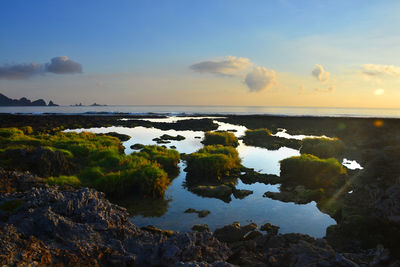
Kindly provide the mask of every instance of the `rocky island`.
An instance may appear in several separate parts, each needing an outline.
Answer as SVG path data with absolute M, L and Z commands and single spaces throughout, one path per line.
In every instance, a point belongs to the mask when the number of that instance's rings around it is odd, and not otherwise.
M 39 99 L 34 101 L 32 101 L 24 97 L 23 97 L 19 99 L 12 99 L 0 93 L 0 106 L 59 106 L 52 101 L 49 101 L 48 105 L 43 99 Z

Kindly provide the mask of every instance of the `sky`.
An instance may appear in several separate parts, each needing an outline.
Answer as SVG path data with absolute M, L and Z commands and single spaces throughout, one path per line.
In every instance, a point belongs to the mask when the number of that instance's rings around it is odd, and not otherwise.
M 46 99 L 64 105 L 79 103 L 90 104 L 94 102 L 113 105 L 182 105 L 297 106 L 395 108 L 400 107 L 400 1 L 340 0 L 333 1 L 309 0 L 244 1 L 234 0 L 130 0 L 107 1 L 103 0 L 37 0 L 1 0 L 0 5 L 0 92 L 12 98 Z

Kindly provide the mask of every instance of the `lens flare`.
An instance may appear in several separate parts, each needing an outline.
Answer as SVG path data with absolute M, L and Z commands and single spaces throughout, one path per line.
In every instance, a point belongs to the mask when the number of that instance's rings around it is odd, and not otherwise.
M 378 120 L 374 120 L 373 125 L 378 128 L 383 126 L 384 124 L 383 120 L 382 120 L 376 119 Z

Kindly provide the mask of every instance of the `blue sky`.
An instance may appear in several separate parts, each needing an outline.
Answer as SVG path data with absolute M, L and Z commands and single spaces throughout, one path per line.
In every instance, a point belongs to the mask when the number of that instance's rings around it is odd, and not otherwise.
M 205 82 L 204 92 L 209 92 L 211 84 L 215 84 L 213 89 L 234 87 L 233 78 L 237 83 L 237 90 L 243 89 L 243 94 L 248 94 L 243 83 L 246 73 L 237 74 L 231 79 L 213 74 L 192 72 L 189 68 L 192 64 L 209 60 L 221 60 L 228 56 L 249 59 L 253 64 L 276 72 L 279 86 L 291 89 L 294 97 L 301 86 L 315 90 L 311 74 L 315 64 L 321 64 L 335 80 L 336 94 L 341 92 L 338 85 L 350 83 L 344 79 L 358 80 L 347 76 L 361 70 L 364 64 L 374 64 L 378 66 L 399 66 L 400 1 L 234 1 L 101 1 L 36 1 L 2 0 L 0 6 L 0 66 L 34 62 L 43 65 L 53 57 L 65 56 L 82 65 L 83 74 L 61 75 L 46 74 L 22 80 L 0 79 L 0 90 L 16 98 L 25 93 L 34 97 L 45 93 L 63 103 L 75 100 L 65 94 L 68 86 L 80 86 L 79 83 L 71 84 L 71 79 L 81 80 L 81 86 L 86 88 L 91 86 L 89 79 L 100 80 L 99 84 L 112 84 L 113 88 L 117 86 L 120 73 L 131 73 L 130 78 L 124 81 L 121 99 L 112 97 L 113 104 L 139 104 L 121 101 L 128 95 L 143 95 L 143 104 L 162 103 L 162 99 L 151 100 L 144 92 L 162 90 L 167 78 L 169 88 L 179 87 L 183 80 L 188 83 L 186 89 L 189 100 L 191 90 L 196 91 L 202 88 L 192 88 L 191 82 Z M 395 75 L 389 75 L 389 80 L 366 81 L 360 76 L 359 84 L 350 84 L 357 94 L 370 82 L 369 92 L 386 86 L 385 92 L 394 92 L 398 82 Z M 99 96 L 94 91 L 101 92 L 111 88 L 95 88 L 95 83 L 86 91 L 81 92 L 83 97 L 88 100 Z M 283 95 L 277 95 L 272 85 L 259 92 L 266 96 L 268 89 L 280 106 Z M 251 106 L 255 94 L 250 94 L 245 104 Z M 179 103 L 168 100 L 168 104 L 193 104 L 188 101 Z M 308 102 L 319 101 L 320 96 L 313 96 Z M 148 86 L 155 80 L 159 80 L 159 85 Z M 241 104 L 234 99 L 231 104 Z M 208 104 L 205 97 L 201 104 Z M 105 102 L 110 98 L 96 100 Z M 142 81 L 145 76 L 151 81 Z M 230 104 L 225 99 L 221 104 Z M 129 83 L 134 89 L 130 92 Z

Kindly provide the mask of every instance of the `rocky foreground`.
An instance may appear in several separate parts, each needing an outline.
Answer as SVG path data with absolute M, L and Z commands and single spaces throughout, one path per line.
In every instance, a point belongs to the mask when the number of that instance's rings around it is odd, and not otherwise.
M 400 262 L 395 260 L 389 250 L 380 245 L 376 249 L 368 250 L 355 249 L 352 253 L 337 252 L 325 239 L 315 239 L 309 236 L 300 234 L 277 234 L 277 228 L 267 223 L 260 230 L 268 230 L 267 234 L 260 233 L 254 223 L 242 227 L 237 223 L 218 229 L 213 234 L 205 227 L 196 226 L 197 231 L 182 233 L 175 233 L 151 227 L 140 228 L 132 224 L 125 209 L 109 202 L 103 194 L 93 189 L 49 186 L 41 181 L 38 177 L 25 173 L 0 170 L 0 265 L 12 266 L 62 265 L 73 266 L 246 266 L 400 266 Z

